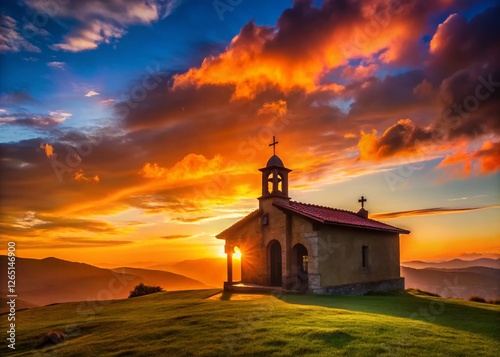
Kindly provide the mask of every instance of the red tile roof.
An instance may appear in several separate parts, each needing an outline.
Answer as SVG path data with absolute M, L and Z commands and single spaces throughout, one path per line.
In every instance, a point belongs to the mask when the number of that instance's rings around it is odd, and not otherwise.
M 396 233 L 409 234 L 411 231 L 396 227 L 372 219 L 360 217 L 354 212 L 327 207 L 291 201 L 287 203 L 279 202 L 274 202 L 273 205 L 283 210 L 298 214 L 324 224 L 340 225 L 353 227 L 369 229 L 392 232 Z

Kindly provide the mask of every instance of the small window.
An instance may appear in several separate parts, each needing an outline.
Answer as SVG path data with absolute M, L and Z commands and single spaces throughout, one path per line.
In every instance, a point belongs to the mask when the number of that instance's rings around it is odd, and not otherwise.
M 268 214 L 264 214 L 262 217 L 262 225 L 268 225 L 269 221 L 269 217 Z
M 368 246 L 362 246 L 362 267 L 364 268 L 368 267 L 368 262 L 369 264 L 368 257 Z

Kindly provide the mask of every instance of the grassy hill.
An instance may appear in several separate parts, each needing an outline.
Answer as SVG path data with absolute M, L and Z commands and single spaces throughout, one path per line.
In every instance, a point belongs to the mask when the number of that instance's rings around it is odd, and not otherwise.
M 18 310 L 36 307 L 39 306 L 25 301 L 20 299 L 16 299 L 16 309 Z M 9 307 L 6 303 L 11 299 L 5 299 L 7 298 L 0 297 L 0 314 L 9 311 Z
M 500 335 L 500 306 L 410 294 L 391 296 L 359 296 L 261 295 L 223 294 L 216 290 L 197 290 L 161 293 L 130 299 L 101 302 L 68 303 L 25 310 L 17 313 L 17 350 L 9 352 L 8 356 L 33 356 L 35 342 L 48 330 L 66 331 L 70 337 L 68 341 L 44 351 L 51 356 L 101 356 L 105 357 L 148 356 L 409 356 L 496 356 L 500 346 L 497 340 Z

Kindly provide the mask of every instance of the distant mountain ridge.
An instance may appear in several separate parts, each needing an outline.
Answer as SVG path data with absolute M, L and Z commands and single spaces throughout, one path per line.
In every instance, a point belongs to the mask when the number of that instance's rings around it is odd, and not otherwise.
M 127 267 L 120 267 L 112 269 L 116 273 L 135 276 L 140 278 L 145 283 L 149 285 L 159 285 L 165 288 L 165 290 L 172 290 L 201 289 L 206 289 L 208 286 L 197 280 L 178 274 L 166 271 Z M 167 282 L 175 288 L 169 288 L 164 284 Z
M 227 265 L 226 258 L 201 258 L 203 259 L 186 260 L 171 264 L 163 264 L 150 266 L 148 269 L 154 269 L 168 271 L 172 272 L 196 279 L 212 287 L 222 287 L 224 281 L 227 280 Z M 233 262 L 234 266 L 233 272 L 235 281 L 239 279 L 238 272 L 238 263 L 235 259 Z
M 467 300 L 472 296 L 479 296 L 489 300 L 500 299 L 500 269 L 475 266 L 466 268 L 454 269 L 446 269 L 432 268 L 418 269 L 402 266 L 401 269 L 401 274 L 405 279 L 405 288 L 414 288 L 435 293 L 443 297 L 453 297 Z
M 489 300 L 500 299 L 500 259 L 484 258 L 470 260 L 454 259 L 447 261 L 435 262 L 415 261 L 401 262 L 401 274 L 405 279 L 405 288 L 415 288 L 438 294 L 444 297 L 453 297 L 467 300 L 472 296 L 479 296 Z
M 34 305 L 44 305 L 63 302 L 94 300 L 105 300 L 126 298 L 135 285 L 142 282 L 148 285 L 159 285 L 166 290 L 206 289 L 208 286 L 196 280 L 181 275 L 163 271 L 155 271 L 125 267 L 115 270 L 100 268 L 88 264 L 72 262 L 56 258 L 34 259 L 16 257 L 16 293 L 19 299 Z M 6 274 L 0 277 L 0 292 L 2 296 L 6 296 Z M 0 255 L 0 266 L 7 266 L 7 256 Z
M 453 260 L 438 262 L 428 262 L 416 260 L 414 261 L 401 262 L 401 265 L 407 267 L 419 269 L 428 268 L 435 268 L 454 269 L 467 268 L 476 266 L 493 268 L 500 269 L 500 259 L 482 258 L 478 258 L 480 259 L 471 260 L 453 259 Z

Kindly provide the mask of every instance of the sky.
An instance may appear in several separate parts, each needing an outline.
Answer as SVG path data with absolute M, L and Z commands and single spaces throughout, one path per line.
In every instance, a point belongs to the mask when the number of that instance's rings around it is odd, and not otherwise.
M 19 257 L 43 258 L 50 256 L 104 266 L 141 265 L 223 256 L 223 243 L 214 236 L 258 207 L 261 169 L 273 153 L 268 144 L 277 136 L 277 153 L 291 171 L 289 192 L 293 200 L 357 211 L 361 195 L 368 199 L 365 205 L 371 217 L 412 231 L 410 235 L 401 235 L 401 260 L 436 260 L 500 256 L 500 26 L 500 2 L 494 1 L 443 0 L 429 1 L 405 0 L 260 1 L 236 0 L 204 1 L 182 0 L 18 0 L 2 5 L 0 16 L 0 230 L 2 247 L 15 240 Z

